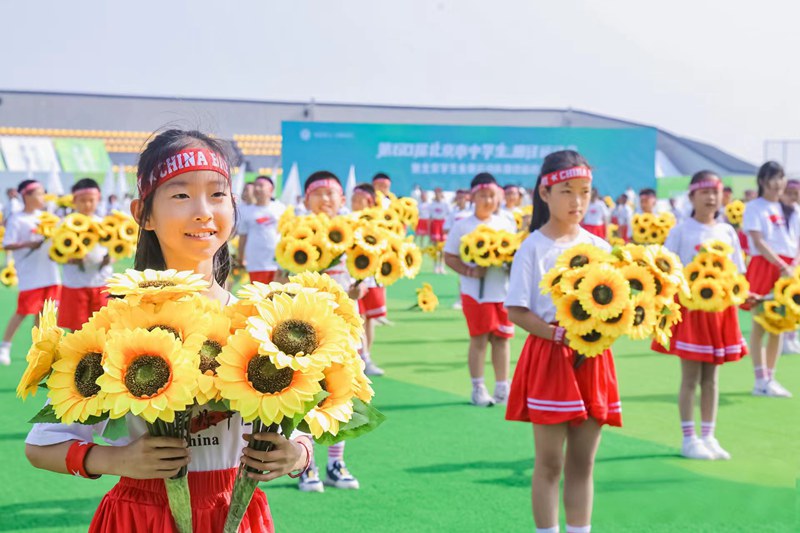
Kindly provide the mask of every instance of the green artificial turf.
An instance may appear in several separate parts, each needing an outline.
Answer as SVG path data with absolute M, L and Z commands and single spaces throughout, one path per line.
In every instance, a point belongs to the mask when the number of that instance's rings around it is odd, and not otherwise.
M 470 385 L 466 367 L 467 334 L 462 314 L 449 308 L 457 294 L 456 277 L 425 273 L 415 280 L 403 280 L 389 290 L 390 318 L 396 325 L 378 328 L 373 358 L 388 374 L 375 380 L 376 404 L 388 417 L 377 431 L 347 444 L 345 456 L 349 467 L 362 483 L 359 491 L 328 490 L 323 494 L 301 494 L 287 477 L 264 485 L 279 532 L 335 531 L 340 532 L 399 532 L 532 531 L 530 483 L 533 461 L 532 429 L 528 424 L 505 422 L 503 408 L 475 408 L 468 404 Z M 624 428 L 605 429 L 596 464 L 593 530 L 600 532 L 705 532 L 796 531 L 798 460 L 800 452 L 799 401 L 751 397 L 752 371 L 749 359 L 722 367 L 720 379 L 721 396 L 717 436 L 734 457 L 730 462 L 688 461 L 677 456 L 681 438 L 676 401 L 679 378 L 678 358 L 651 353 L 648 343 L 620 340 L 614 346 L 623 404 Z M 109 477 L 93 481 L 34 470 L 23 456 L 26 421 L 41 407 L 43 393 L 23 404 L 13 393 L 24 367 L 23 358 L 30 341 L 27 321 L 14 342 L 12 365 L 0 370 L 0 453 L 5 467 L 0 474 L 0 531 L 85 531 L 99 500 L 115 481 Z M 415 302 L 414 291 L 424 280 L 432 283 L 440 299 L 440 308 L 431 315 L 408 309 Z M 800 355 L 782 358 L 778 377 L 789 389 L 800 395 Z M 0 324 L 13 312 L 15 292 L 0 290 Z M 514 361 L 525 337 L 520 332 L 511 344 Z M 487 364 L 487 384 L 492 388 L 492 370 Z M 318 448 L 317 456 L 324 465 L 324 448 Z M 747 331 L 750 318 L 743 314 Z

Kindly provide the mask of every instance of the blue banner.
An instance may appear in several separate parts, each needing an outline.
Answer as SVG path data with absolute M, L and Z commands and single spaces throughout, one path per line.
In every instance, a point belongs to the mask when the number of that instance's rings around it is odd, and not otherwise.
M 427 190 L 439 186 L 447 190 L 467 188 L 472 177 L 479 172 L 492 172 L 501 184 L 517 184 L 533 188 L 544 158 L 547 154 L 564 149 L 573 149 L 585 156 L 594 170 L 594 180 L 601 194 L 615 196 L 630 188 L 656 187 L 655 168 L 656 130 L 652 128 L 621 128 L 617 129 L 459 126 L 298 122 L 282 122 L 282 163 L 285 174 L 292 164 L 297 164 L 302 183 L 308 175 L 318 170 L 330 170 L 345 184 L 351 165 L 355 170 L 358 182 L 369 182 L 375 173 L 384 172 L 392 178 L 394 193 L 408 195 L 416 184 Z

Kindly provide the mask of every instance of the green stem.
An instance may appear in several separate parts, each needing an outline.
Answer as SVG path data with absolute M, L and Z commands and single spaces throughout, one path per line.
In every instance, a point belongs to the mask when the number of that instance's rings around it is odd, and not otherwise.
M 192 509 L 189 485 L 187 475 L 176 479 L 166 479 L 164 480 L 170 508 L 173 518 L 180 533 L 193 533 L 192 518 Z

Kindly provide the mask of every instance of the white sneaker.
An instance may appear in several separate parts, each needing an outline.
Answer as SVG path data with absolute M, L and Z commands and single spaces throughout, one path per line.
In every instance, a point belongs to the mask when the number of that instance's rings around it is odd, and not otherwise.
M 459 301 L 453 302 L 452 309 L 458 310 L 461 310 L 462 308 L 462 303 Z
M 385 371 L 376 365 L 371 361 L 365 363 L 365 367 L 364 374 L 371 376 L 380 376 L 384 375 Z
M 756 379 L 752 392 L 752 396 L 769 396 L 768 389 L 768 385 L 769 381 L 762 379 Z
M 713 460 L 714 458 L 712 453 L 699 438 L 695 437 L 684 439 L 681 451 L 682 456 L 690 459 L 707 460 Z
M 306 471 L 301 474 L 298 484 L 298 490 L 305 492 L 324 492 L 324 487 L 323 483 L 320 479 L 318 469 L 315 465 L 311 465 Z
M 375 319 L 374 320 L 377 325 L 384 326 L 394 326 L 394 323 L 387 318 L 388 317 L 383 316 Z
M 0 365 L 7 366 L 11 363 L 10 353 L 11 345 L 0 345 Z
M 327 472 L 327 479 L 323 482 L 327 486 L 343 489 L 359 489 L 359 482 L 349 471 L 343 461 L 336 460 L 333 465 L 326 468 Z
M 766 391 L 767 393 L 764 395 L 771 397 L 778 397 L 791 398 L 792 394 L 775 380 L 774 379 L 767 382 Z
M 476 406 L 485 407 L 494 405 L 494 400 L 489 394 L 487 388 L 482 384 L 475 387 L 474 385 L 471 398 L 471 403 Z
M 707 449 L 713 456 L 714 460 L 727 460 L 731 459 L 730 453 L 723 449 L 716 438 L 712 436 L 708 436 L 701 439 L 703 443 Z
M 782 351 L 782 355 L 800 354 L 800 342 L 795 338 L 790 339 L 785 339 L 783 344 Z
M 494 394 L 492 398 L 493 402 L 497 405 L 506 405 L 508 400 L 509 392 L 508 386 L 501 388 L 496 388 Z

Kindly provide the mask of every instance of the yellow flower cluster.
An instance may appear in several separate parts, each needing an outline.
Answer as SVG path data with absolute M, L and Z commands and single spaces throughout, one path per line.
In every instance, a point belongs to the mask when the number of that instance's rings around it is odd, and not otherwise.
M 603 200 L 605 204 L 609 209 L 613 209 L 616 205 L 614 199 L 610 196 L 606 195 L 603 199 Z
M 634 339 L 654 338 L 662 344 L 669 343 L 672 325 L 681 320 L 679 305 L 674 302 L 675 293 L 687 290 L 679 258 L 659 245 L 641 246 L 631 244 L 614 248 L 611 254 L 588 244 L 580 244 L 562 253 L 553 268 L 547 272 L 539 285 L 543 294 L 551 294 L 556 307 L 556 319 L 566 330 L 566 338 L 573 349 L 588 357 L 597 356 L 610 347 L 616 338 L 626 334 Z
M 633 242 L 639 244 L 663 244 L 669 232 L 676 222 L 675 217 L 670 213 L 666 212 L 656 215 L 645 213 L 640 213 L 634 214 L 632 221 L 632 234 Z
M 533 205 L 527 205 L 522 207 L 521 207 L 514 210 L 513 212 L 518 232 L 527 232 L 529 227 L 533 211 Z
M 422 250 L 422 254 L 431 258 L 436 260 L 443 251 L 444 247 L 444 241 L 440 241 L 427 246 Z
M 762 326 L 769 333 L 776 334 L 797 329 L 800 319 L 800 268 L 796 268 L 792 276 L 779 278 L 773 288 L 774 299 L 760 302 L 755 309 L 754 320 Z
M 725 215 L 730 224 L 736 227 L 740 226 L 743 220 L 743 216 L 745 209 L 745 203 L 740 200 L 733 200 L 725 206 Z
M 424 283 L 421 288 L 416 289 L 417 297 L 417 307 L 424 312 L 432 312 L 437 308 L 439 303 L 438 298 L 435 294 L 432 287 L 429 283 Z
M 331 218 L 321 215 L 294 216 L 293 211 L 283 215 L 279 221 L 280 240 L 276 250 L 276 260 L 283 269 L 295 273 L 324 271 L 346 259 L 346 266 L 351 275 L 358 281 L 374 275 L 377 282 L 385 286 L 391 285 L 402 277 L 414 278 L 419 271 L 422 260 L 421 252 L 410 238 L 404 238 L 406 228 L 395 211 L 373 208 L 349 215 L 342 215 Z
M 68 215 L 57 225 L 46 230 L 46 236 L 51 239 L 49 254 L 52 260 L 59 263 L 65 263 L 72 259 L 83 259 L 94 246 L 99 244 L 107 248 L 110 258 L 119 259 L 132 256 L 135 251 L 138 234 L 138 227 L 133 218 L 118 211 L 114 211 L 112 215 L 107 216 L 100 222 L 79 213 L 72 213 Z M 43 213 L 42 215 L 49 225 L 51 215 Z
M 61 196 L 54 194 L 45 194 L 44 198 L 46 202 L 54 204 L 58 207 L 63 208 L 74 208 L 74 199 L 73 194 L 68 194 Z
M 9 287 L 16 286 L 18 283 L 18 278 L 15 266 L 14 259 L 9 259 L 7 266 L 0 271 L 0 281 L 4 286 Z
M 606 240 L 613 246 L 625 246 L 625 241 L 622 235 L 620 235 L 619 228 L 618 224 L 609 223 L 606 228 Z
M 501 266 L 507 263 L 511 263 L 515 254 L 522 242 L 527 236 L 526 232 L 511 233 L 504 230 L 497 230 L 481 224 L 468 234 L 463 236 L 460 243 L 460 258 L 466 263 L 474 263 L 480 267 Z
M 394 213 L 399 221 L 407 228 L 416 228 L 419 218 L 418 203 L 412 198 L 407 197 L 397 198 L 391 194 L 389 207 L 385 211 L 390 211 Z M 381 194 L 378 190 L 378 200 L 377 205 L 382 205 Z
M 42 211 L 38 217 L 38 225 L 35 232 L 41 235 L 46 239 L 52 237 L 59 223 L 60 219 L 55 215 L 46 211 Z
M 737 306 L 742 304 L 747 298 L 749 291 L 749 284 L 744 276 L 738 273 L 735 266 L 729 257 L 733 250 L 732 246 L 720 241 L 709 241 L 701 246 L 699 252 L 688 265 L 684 266 L 684 274 L 689 286 L 689 294 L 680 294 L 680 301 L 687 309 L 715 312 L 721 311 L 732 305 Z

